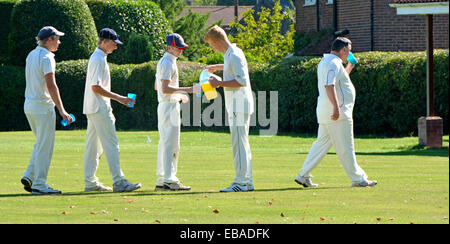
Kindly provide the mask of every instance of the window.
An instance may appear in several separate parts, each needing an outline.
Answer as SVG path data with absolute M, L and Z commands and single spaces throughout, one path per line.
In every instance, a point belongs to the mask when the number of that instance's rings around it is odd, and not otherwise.
M 334 2 L 334 0 L 328 0 L 326 4 L 333 4 Z
M 305 0 L 305 2 L 304 6 L 311 6 L 316 4 L 316 0 Z

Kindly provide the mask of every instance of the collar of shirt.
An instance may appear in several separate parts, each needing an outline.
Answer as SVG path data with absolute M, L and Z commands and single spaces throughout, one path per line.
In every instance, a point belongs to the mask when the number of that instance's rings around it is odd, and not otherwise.
M 55 56 L 55 54 L 51 52 L 47 49 L 46 48 L 41 46 L 37 46 L 36 49 L 41 50 L 43 50 L 46 54 L 50 54 L 52 58 L 53 57 Z
M 172 54 L 168 52 L 166 52 L 164 56 L 168 57 L 170 59 L 175 62 L 177 59 L 177 57 Z
M 234 52 L 234 48 L 235 48 L 237 47 L 235 43 L 231 43 L 231 44 L 225 53 L 224 56 L 228 56 L 229 55 L 233 52 Z
M 96 52 L 100 53 L 102 56 L 107 57 L 107 55 L 104 51 L 97 47 L 95 51 Z
M 338 56 L 334 54 L 330 53 L 330 56 L 331 54 L 334 58 L 338 58 L 341 63 L 343 63 L 342 59 Z

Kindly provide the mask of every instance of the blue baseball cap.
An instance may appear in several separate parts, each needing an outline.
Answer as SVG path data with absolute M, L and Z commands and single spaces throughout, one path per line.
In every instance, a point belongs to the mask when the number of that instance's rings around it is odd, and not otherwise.
M 103 28 L 105 29 L 100 30 L 99 35 L 100 38 L 112 40 L 118 44 L 120 45 L 124 44 L 117 38 L 119 38 L 118 34 L 112 29 L 108 28 Z
M 183 38 L 179 34 L 175 33 L 171 34 L 166 37 L 166 42 L 167 46 L 173 46 L 179 49 L 183 50 L 189 48 L 189 46 L 185 43 Z
M 55 28 L 52 26 L 45 26 L 40 30 L 38 34 L 38 38 L 41 40 L 48 38 L 55 35 L 59 36 L 63 36 L 66 34 L 64 33 L 59 31 Z

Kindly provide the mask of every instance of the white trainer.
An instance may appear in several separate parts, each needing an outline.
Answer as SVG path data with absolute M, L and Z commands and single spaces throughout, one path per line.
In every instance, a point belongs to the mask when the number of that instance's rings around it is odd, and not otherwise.
M 56 190 L 48 186 L 47 188 L 43 189 L 36 189 L 32 188 L 31 190 L 31 194 L 36 195 L 56 195 L 61 194 L 63 193 L 59 190 Z
M 102 191 L 110 191 L 114 190 L 110 187 L 105 186 L 101 183 L 97 183 L 97 185 L 92 187 L 85 187 L 85 192 Z
M 377 185 L 377 181 L 364 180 L 360 182 L 352 182 L 352 187 L 372 187 L 376 185 Z
M 141 183 L 133 184 L 129 182 L 125 179 L 123 179 L 113 184 L 113 191 L 116 192 L 130 192 L 138 189 L 142 187 L 142 185 Z
M 301 185 L 306 188 L 313 188 L 318 187 L 318 184 L 313 184 L 310 178 L 303 177 L 299 176 L 297 176 L 294 181 L 300 185 Z
M 173 191 L 187 191 L 191 190 L 191 188 L 190 186 L 186 186 L 179 182 L 177 183 L 164 183 L 163 186 L 163 190 L 168 191 L 166 190 Z
M 248 186 L 246 185 L 242 185 L 234 183 L 230 186 L 231 187 L 225 188 L 220 190 L 220 192 L 245 192 L 249 191 Z M 249 190 L 251 191 L 254 189 Z

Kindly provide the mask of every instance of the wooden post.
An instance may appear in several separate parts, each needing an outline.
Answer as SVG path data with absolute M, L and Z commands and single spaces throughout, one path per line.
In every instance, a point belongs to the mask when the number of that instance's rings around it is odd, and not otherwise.
M 427 21 L 427 76 L 427 117 L 431 117 L 435 116 L 434 105 L 434 77 L 433 72 L 434 68 L 433 49 L 433 15 L 429 14 L 430 15 L 426 15 Z
M 317 32 L 319 32 L 321 28 L 320 27 L 320 11 L 319 0 L 316 0 L 316 18 Z
M 235 19 L 238 19 L 239 17 L 238 7 L 239 5 L 239 0 L 235 0 L 235 8 L 234 9 Z
M 443 133 L 443 120 L 441 117 L 435 116 L 434 105 L 434 79 L 433 72 L 434 68 L 433 55 L 433 15 L 429 14 L 426 15 L 427 29 L 427 116 L 419 118 L 418 125 L 419 145 L 425 145 L 431 147 L 442 147 L 443 139 L 442 141 Z
M 334 21 L 333 22 L 334 26 L 334 30 L 335 32 L 338 31 L 338 8 L 337 3 L 338 5 L 337 1 L 339 0 L 334 0 L 333 5 L 333 17 Z

